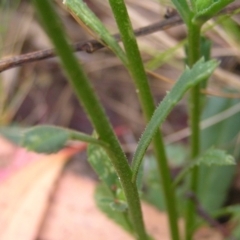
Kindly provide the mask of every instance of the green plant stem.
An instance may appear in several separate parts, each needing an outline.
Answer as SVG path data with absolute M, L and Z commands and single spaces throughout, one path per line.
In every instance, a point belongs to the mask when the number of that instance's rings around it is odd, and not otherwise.
M 143 112 L 148 123 L 151 118 L 155 109 L 155 105 L 153 99 L 148 82 L 144 67 L 133 30 L 124 1 L 122 0 L 109 0 L 110 4 L 118 26 L 121 35 L 128 61 L 130 74 L 131 74 L 135 83 L 139 97 L 140 102 L 142 106 Z M 172 240 L 179 240 L 178 224 L 177 223 L 178 218 L 176 208 L 175 197 L 175 193 L 172 187 L 170 173 L 167 162 L 167 156 L 166 158 L 165 148 L 161 133 L 162 132 L 158 131 L 155 136 L 153 140 L 153 145 L 158 165 L 159 173 L 160 174 L 164 192 L 165 200 L 168 212 L 170 229 L 171 230 Z
M 128 203 L 129 211 L 133 226 L 136 232 L 138 239 L 144 240 L 148 238 L 146 234 L 142 218 L 141 207 L 136 184 L 131 182 L 132 173 L 126 157 L 108 120 L 86 76 L 73 53 L 73 50 L 68 43 L 65 37 L 65 33 L 62 29 L 62 25 L 50 1 L 48 0 L 35 0 L 33 1 L 45 28 L 56 49 L 56 51 L 60 58 L 63 66 L 69 78 L 69 80 L 79 100 L 82 104 L 97 132 L 100 139 L 109 145 L 109 146 L 106 150 L 119 177 Z
M 189 105 L 190 117 L 191 139 L 191 159 L 195 159 L 198 156 L 200 148 L 200 118 L 201 114 L 200 99 L 200 86 L 199 84 L 191 89 L 190 94 Z M 188 54 L 187 58 L 189 67 L 192 67 L 195 62 L 200 58 L 200 34 L 201 26 L 189 23 L 188 28 Z M 196 208 L 194 203 L 188 198 L 187 203 L 185 222 L 185 228 L 186 240 L 191 240 L 195 224 L 195 220 Z M 191 173 L 190 184 L 190 191 L 196 194 L 197 190 L 198 178 L 198 169 L 196 166 Z

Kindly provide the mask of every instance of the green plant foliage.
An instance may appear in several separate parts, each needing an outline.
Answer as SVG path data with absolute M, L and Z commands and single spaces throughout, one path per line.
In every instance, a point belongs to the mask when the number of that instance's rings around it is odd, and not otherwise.
M 204 166 L 204 165 L 208 167 L 213 166 L 225 166 L 236 165 L 236 163 L 234 157 L 226 153 L 226 151 L 218 149 L 212 147 L 205 152 L 194 161 L 190 162 L 179 174 L 175 180 L 173 185 L 177 185 L 184 177 L 190 170 L 197 166 Z
M 187 0 L 172 0 L 173 5 L 174 4 L 180 15 L 186 24 L 188 23 L 192 14 L 192 12 L 188 4 Z
M 235 174 L 236 169 L 235 166 L 200 166 L 199 175 L 198 192 L 198 196 L 201 203 L 206 211 L 211 212 L 219 209 L 223 205 L 228 194 L 228 190 L 231 184 Z M 201 136 L 201 141 L 202 151 L 206 151 L 206 149 L 212 146 L 219 147 L 223 149 L 227 150 L 228 153 L 233 155 L 237 159 L 239 158 L 240 154 L 239 146 L 235 145 L 237 144 L 234 140 L 239 133 L 240 129 L 239 121 L 240 117 L 240 113 L 239 112 L 208 128 L 203 130 Z M 239 100 L 216 98 L 210 98 L 207 102 L 203 115 L 203 119 L 209 118 L 226 110 L 232 107 L 237 103 L 239 104 Z
M 34 151 L 40 153 L 53 153 L 58 151 L 62 149 L 65 145 L 69 137 L 69 133 L 65 130 L 57 127 L 51 126 L 46 126 L 42 125 L 44 126 L 39 126 L 33 127 L 28 129 L 23 132 L 23 137 L 21 143 L 21 145 L 31 151 Z
M 194 165 L 199 165 L 203 164 L 208 166 L 215 165 L 222 166 L 227 165 L 235 165 L 236 163 L 234 158 L 232 157 L 234 156 L 229 155 L 224 151 L 219 149 L 209 148 L 204 154 L 198 158 Z
M 166 206 L 164 194 L 163 192 L 161 180 L 157 169 L 157 165 L 154 156 L 145 156 L 143 163 L 143 190 L 141 198 L 146 201 L 153 205 L 162 211 L 166 211 Z M 176 144 L 172 144 L 167 146 L 167 153 L 169 160 L 169 164 L 172 168 L 177 167 L 177 168 L 181 167 L 185 165 L 188 158 L 188 154 L 187 149 L 182 145 Z M 184 194 L 186 191 L 185 185 L 181 185 L 176 188 L 176 196 L 178 208 L 178 212 L 182 212 L 184 208 Z
M 24 147 L 31 151 L 42 153 L 52 153 L 56 152 L 60 150 L 64 147 L 68 140 L 74 140 L 86 142 L 100 145 L 105 147 L 108 145 L 101 141 L 86 134 L 76 131 L 59 127 L 48 125 L 40 125 L 31 128 L 11 127 L 6 127 L 0 128 L 0 134 L 6 138 L 10 141 L 22 147 Z
M 127 231 L 131 233 L 133 232 L 132 227 L 128 218 L 126 202 L 120 201 L 116 201 L 116 200 L 113 195 L 111 190 L 105 185 L 107 184 L 99 184 L 96 189 L 95 192 L 95 200 L 97 205 L 100 210 L 104 212 L 107 216 L 113 220 Z
M 84 72 L 67 41 L 66 34 L 63 29 L 63 26 L 53 7 L 52 1 L 48 0 L 34 0 L 33 2 L 41 20 L 55 48 L 56 52 L 59 56 L 62 64 L 69 78 L 69 81 L 73 88 L 78 98 L 85 110 L 101 140 L 109 146 L 106 149 L 108 155 L 119 177 L 119 180 L 126 196 L 129 208 L 127 209 L 132 220 L 131 222 L 134 227 L 135 233 L 139 239 L 146 239 L 147 235 L 145 229 L 142 216 L 137 186 L 131 182 L 132 173 L 126 157 L 123 151 L 108 119 L 99 100 L 96 95 L 91 85 L 89 80 Z M 82 3 L 84 2 L 80 1 L 78 2 Z
M 69 132 L 65 129 L 53 126 L 44 125 L 40 125 L 35 127 L 30 128 L 10 127 L 5 127 L 0 129 L 0 134 L 12 142 L 23 147 L 24 147 L 30 151 L 34 151 L 40 153 L 52 153 L 56 152 L 60 150 L 64 147 L 66 143 L 69 138 Z
M 75 16 L 75 18 L 86 26 L 88 31 L 91 30 L 98 39 L 100 41 L 104 44 L 105 44 L 120 58 L 125 65 L 127 65 L 127 59 L 125 53 L 117 42 L 112 36 L 106 28 L 93 12 L 89 9 L 85 2 L 81 0 L 64 0 L 63 2 L 67 7 L 71 13 Z
M 187 67 L 186 69 L 174 86 L 171 90 L 165 97 L 155 111 L 150 121 L 141 137 L 134 156 L 132 165 L 133 173 L 132 181 L 136 181 L 137 174 L 143 157 L 147 148 L 149 145 L 155 133 L 166 117 L 169 113 L 182 97 L 187 90 L 198 83 L 210 76 L 214 69 L 217 67 L 218 63 L 217 61 L 213 60 L 205 62 L 201 59 L 190 69 Z
M 233 232 L 232 230 L 231 236 L 235 238 L 236 239 L 240 239 L 240 230 L 239 226 L 240 222 L 240 205 L 234 205 L 236 206 L 231 206 L 227 207 L 227 211 L 230 215 L 231 213 L 231 222 L 234 227 Z
M 201 25 L 204 23 L 219 12 L 221 10 L 229 4 L 235 0 L 197 0 L 195 4 L 196 7 L 196 11 L 193 20 L 193 22 Z
M 98 175 L 101 180 L 107 185 L 109 189 L 113 189 L 117 190 L 117 188 L 121 186 L 120 185 L 119 180 L 112 164 L 108 156 L 103 148 L 92 144 L 89 144 L 88 149 L 88 160 L 92 167 Z
M 88 149 L 88 160 L 94 170 L 105 185 L 105 187 L 100 185 L 96 190 L 95 199 L 97 200 L 97 204 L 100 208 L 104 212 L 127 230 L 130 231 L 129 224 L 127 219 L 128 217 L 127 213 L 128 208 L 125 196 L 123 191 L 121 187 L 119 179 L 108 156 L 103 148 L 99 146 L 93 144 L 89 144 Z
M 144 189 L 142 195 L 142 199 L 150 203 L 155 206 L 162 211 L 167 209 L 166 208 L 164 195 L 160 178 L 157 167 L 157 164 L 154 158 L 154 156 L 147 156 L 144 158 L 143 167 L 143 187 Z
M 122 212 L 126 212 L 128 207 L 126 202 L 124 201 L 115 200 L 113 203 L 113 200 L 110 204 L 110 207 L 115 211 Z
M 26 129 L 19 127 L 15 126 L 11 126 L 9 127 L 1 127 L 0 130 L 0 135 L 1 135 L 7 139 L 11 142 L 16 144 L 19 145 L 20 145 L 22 140 L 24 131 Z

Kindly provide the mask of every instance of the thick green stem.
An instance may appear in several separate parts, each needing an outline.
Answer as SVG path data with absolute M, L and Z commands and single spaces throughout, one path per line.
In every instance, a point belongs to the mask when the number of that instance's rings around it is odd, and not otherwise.
M 126 7 L 123 0 L 109 0 L 110 4 L 116 20 L 122 39 L 128 60 L 129 67 L 129 71 L 132 76 L 135 83 L 144 114 L 147 122 L 150 120 L 155 109 L 155 106 L 146 75 L 141 57 L 133 31 L 132 27 L 127 11 Z M 170 229 L 171 230 L 172 240 L 179 240 L 178 224 L 177 223 L 178 218 L 176 209 L 175 196 L 174 190 L 172 187 L 170 172 L 168 167 L 166 153 L 161 133 L 159 130 L 156 134 L 153 140 L 154 151 L 155 153 L 158 165 L 159 173 L 160 174 L 164 192 L 165 200 L 168 212 Z
M 67 41 L 58 16 L 55 12 L 50 0 L 33 0 L 35 6 L 39 13 L 39 15 L 46 30 L 56 49 L 56 51 L 60 58 L 63 66 L 69 78 L 69 80 L 79 100 L 82 104 L 97 132 L 100 138 L 103 142 L 107 143 L 109 147 L 106 149 L 120 179 L 128 203 L 130 216 L 138 238 L 143 240 L 147 239 L 147 236 L 142 219 L 141 207 L 136 184 L 131 182 L 132 173 L 126 157 L 102 108 L 84 72 L 79 64 L 77 59 L 74 55 L 72 50 Z
M 191 138 L 191 158 L 194 159 L 198 156 L 200 148 L 200 118 L 201 114 L 200 99 L 200 85 L 197 85 L 191 89 L 189 103 L 190 118 Z M 201 27 L 197 25 L 190 23 L 188 26 L 188 55 L 187 57 L 189 66 L 192 67 L 195 62 L 200 58 L 200 31 Z M 196 208 L 193 202 L 189 198 L 187 201 L 187 207 L 185 221 L 185 228 L 186 240 L 191 240 L 194 229 L 195 224 L 195 220 Z M 191 173 L 190 186 L 190 191 L 197 194 L 198 174 L 198 169 L 196 166 Z

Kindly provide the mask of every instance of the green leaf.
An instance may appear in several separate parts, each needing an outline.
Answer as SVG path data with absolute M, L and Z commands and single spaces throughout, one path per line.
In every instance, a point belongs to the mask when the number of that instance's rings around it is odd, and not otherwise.
M 69 134 L 67 130 L 60 128 L 52 126 L 47 126 L 41 125 L 43 126 L 36 126 L 24 131 L 23 133 L 23 137 L 21 143 L 21 145 L 31 151 L 34 151 L 40 153 L 52 153 L 57 152 L 63 148 L 69 138 Z
M 6 127 L 0 128 L 0 135 L 2 135 L 10 141 L 16 144 L 26 148 L 29 150 L 41 153 L 51 153 L 56 152 L 62 149 L 65 145 L 68 140 L 75 140 L 95 144 L 105 147 L 107 147 L 107 144 L 89 135 L 76 131 L 55 126 L 47 125 L 41 125 L 34 127 L 30 128 L 16 127 Z
M 137 174 L 142 161 L 144 155 L 154 135 L 169 113 L 182 97 L 188 89 L 209 77 L 216 67 L 217 67 L 218 63 L 217 61 L 213 60 L 205 62 L 201 58 L 191 69 L 187 68 L 176 83 L 171 90 L 165 97 L 155 111 L 151 119 L 142 135 L 135 153 L 132 164 L 133 174 L 132 181 L 136 181 Z
M 160 177 L 158 170 L 157 163 L 155 157 L 150 155 L 150 156 L 147 155 L 144 159 L 143 165 L 144 167 L 143 186 L 144 186 L 141 198 L 145 201 L 146 201 L 158 208 L 158 209 L 162 211 L 166 211 L 166 204 L 163 190 L 163 186 Z M 176 200 L 178 211 L 178 213 L 183 213 L 183 212 L 185 205 L 185 199 L 186 187 L 182 184 L 175 189 L 176 196 Z M 179 146 L 175 144 L 170 148 L 173 150 L 175 145 Z M 188 155 L 185 155 L 185 160 L 187 159 L 186 156 Z M 181 155 L 180 158 L 182 158 Z
M 226 151 L 219 149 L 214 148 L 212 147 L 205 152 L 194 161 L 190 162 L 178 175 L 174 182 L 175 187 L 193 167 L 199 166 L 203 166 L 204 165 L 208 167 L 213 166 L 227 166 L 236 165 L 236 161 L 235 161 L 234 157 L 226 153 Z
M 190 18 L 192 14 L 192 12 L 189 6 L 187 1 L 185 0 L 172 0 L 173 5 L 174 4 L 180 15 L 186 24 L 187 24 L 190 19 Z
M 89 143 L 88 150 L 88 160 L 90 164 L 101 180 L 107 185 L 110 190 L 115 192 L 114 195 L 115 195 L 118 188 L 119 186 L 120 188 L 120 183 L 114 168 L 108 156 L 103 148 L 96 145 L 90 144 Z
M 8 127 L 1 127 L 0 130 L 0 135 L 1 135 L 7 139 L 11 142 L 16 144 L 19 145 L 20 145 L 21 141 L 22 141 L 24 128 L 15 126 L 12 126 Z
M 122 226 L 126 230 L 130 232 L 133 231 L 128 216 L 128 207 L 125 196 L 120 183 L 119 179 L 109 158 L 105 151 L 102 147 L 93 144 L 89 144 L 88 149 L 88 160 L 90 164 L 101 180 L 104 184 L 97 187 L 95 194 L 95 197 L 97 205 L 101 210 L 116 222 Z
M 127 59 L 125 53 L 117 42 L 112 36 L 106 28 L 94 13 L 90 10 L 85 2 L 81 0 L 64 0 L 63 2 L 76 19 L 88 29 L 86 30 L 91 30 L 98 39 L 100 41 L 104 44 L 108 46 L 121 60 L 126 66 L 127 64 Z
M 236 206 L 231 206 L 227 207 L 228 212 L 232 215 L 231 218 L 231 226 L 234 226 L 234 228 L 233 228 L 231 236 L 235 238 L 236 239 L 240 239 L 240 230 L 239 226 L 240 222 L 240 205 L 234 205 Z
M 127 231 L 131 233 L 133 232 L 133 229 L 129 220 L 127 211 L 127 207 L 125 202 L 118 202 L 121 204 L 116 204 L 115 199 L 112 194 L 112 193 L 107 186 L 108 185 L 99 184 L 101 185 L 98 185 L 95 191 L 95 199 L 96 203 L 100 210 L 104 212 L 107 216 L 113 220 Z
M 202 156 L 198 158 L 194 165 L 199 165 L 204 164 L 208 166 L 215 165 L 222 166 L 227 165 L 225 166 L 231 165 L 235 165 L 236 163 L 236 162 L 233 156 L 229 155 L 223 150 L 211 148 L 205 152 Z
M 194 23 L 202 25 L 204 23 L 212 17 L 214 16 L 225 7 L 232 2 L 234 2 L 234 0 L 197 0 L 195 5 L 196 7 L 196 11 L 193 20 Z
M 143 167 L 143 184 L 144 188 L 141 198 L 146 201 L 153 205 L 162 211 L 166 211 L 166 208 L 164 199 L 164 195 L 161 181 L 155 157 L 153 156 L 148 156 L 148 155 L 144 158 Z
M 231 185 L 236 172 L 236 166 L 232 165 L 228 166 L 214 166 L 210 167 L 202 164 L 199 168 L 198 197 L 204 208 L 209 213 L 219 209 L 225 202 L 229 194 L 229 188 Z M 202 130 L 201 135 L 201 141 L 202 151 L 206 151 L 210 147 L 214 145 L 217 148 L 225 149 L 229 153 L 233 155 L 235 159 L 239 159 L 240 153 L 239 144 L 236 140 L 240 130 L 240 126 L 239 122 L 240 116 L 240 112 L 235 110 L 235 114 L 233 114 L 227 118 L 207 128 Z M 229 99 L 210 97 L 212 98 L 208 98 L 204 111 L 203 115 L 203 119 L 206 119 L 217 116 L 218 114 L 227 115 L 224 111 L 229 111 L 234 112 L 231 110 L 239 105 L 239 99 Z
M 119 200 L 112 202 L 110 203 L 110 207 L 115 211 L 122 212 L 126 212 L 128 208 L 128 207 L 127 203 L 123 201 L 117 201 Z

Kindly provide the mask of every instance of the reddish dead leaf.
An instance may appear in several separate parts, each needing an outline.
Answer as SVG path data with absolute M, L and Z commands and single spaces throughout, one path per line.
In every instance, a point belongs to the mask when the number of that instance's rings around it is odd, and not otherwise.
M 26 166 L 0 183 L 0 240 L 15 240 L 19 239 L 30 240 L 36 239 L 37 234 L 48 203 L 49 196 L 53 188 L 53 184 L 58 177 L 63 166 L 69 157 L 79 150 L 76 149 L 67 148 L 56 154 L 45 156 L 38 160 L 30 163 Z
M 1 182 L 25 165 L 38 159 L 44 156 L 43 154 L 39 154 L 32 152 L 28 152 L 28 151 L 13 144 L 1 137 L 0 138 L 0 182 Z

